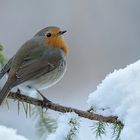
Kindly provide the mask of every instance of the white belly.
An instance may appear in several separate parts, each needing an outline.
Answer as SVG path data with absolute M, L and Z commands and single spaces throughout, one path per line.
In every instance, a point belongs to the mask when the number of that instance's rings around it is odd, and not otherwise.
M 39 90 L 47 88 L 52 86 L 58 82 L 63 76 L 66 70 L 66 64 L 63 63 L 63 64 L 59 66 L 59 67 L 48 73 L 38 78 L 33 80 L 27 81 L 21 84 L 20 87 L 31 86 L 33 88 L 39 89 Z

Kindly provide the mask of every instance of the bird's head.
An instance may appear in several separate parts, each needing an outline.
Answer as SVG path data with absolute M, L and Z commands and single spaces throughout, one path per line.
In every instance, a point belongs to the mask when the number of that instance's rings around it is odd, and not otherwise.
M 43 36 L 44 38 L 44 43 L 47 45 L 49 45 L 53 47 L 62 49 L 63 50 L 65 54 L 69 54 L 68 53 L 69 50 L 67 45 L 64 39 L 63 34 L 67 31 L 61 31 L 59 27 L 51 26 L 49 27 L 47 27 L 39 31 L 35 36 Z

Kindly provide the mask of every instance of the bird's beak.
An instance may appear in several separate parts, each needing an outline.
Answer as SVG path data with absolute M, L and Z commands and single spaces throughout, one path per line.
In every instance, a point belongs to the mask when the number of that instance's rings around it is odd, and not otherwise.
M 58 35 L 61 35 L 67 32 L 66 30 L 64 31 L 59 31 Z

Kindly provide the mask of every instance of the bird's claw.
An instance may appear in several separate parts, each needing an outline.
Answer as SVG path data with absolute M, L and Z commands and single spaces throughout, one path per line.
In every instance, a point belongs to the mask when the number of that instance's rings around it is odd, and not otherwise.
M 51 101 L 46 98 L 38 89 L 37 91 L 43 99 L 43 102 L 46 103 L 50 103 Z

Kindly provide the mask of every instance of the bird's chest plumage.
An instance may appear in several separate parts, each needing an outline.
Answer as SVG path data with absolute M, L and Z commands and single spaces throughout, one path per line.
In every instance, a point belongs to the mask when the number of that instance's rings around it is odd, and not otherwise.
M 36 79 L 30 80 L 25 82 L 20 86 L 29 86 L 33 88 L 39 89 L 42 90 L 40 89 L 45 89 L 52 86 L 58 82 L 63 76 L 66 70 L 66 61 L 62 61 L 62 63 L 60 63 L 60 65 L 52 71 L 49 72 L 43 75 Z

